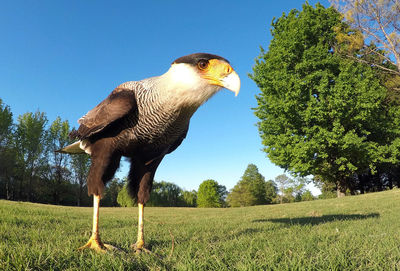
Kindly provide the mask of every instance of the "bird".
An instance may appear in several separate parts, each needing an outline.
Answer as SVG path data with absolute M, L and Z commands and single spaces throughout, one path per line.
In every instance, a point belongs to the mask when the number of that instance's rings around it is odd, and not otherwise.
M 121 157 L 126 157 L 130 163 L 127 186 L 129 194 L 136 199 L 138 207 L 138 222 L 137 241 L 132 245 L 132 249 L 139 253 L 143 251 L 150 252 L 145 246 L 144 235 L 144 206 L 149 199 L 155 174 L 158 166 L 166 155 L 176 150 L 185 138 L 188 132 L 190 119 L 197 109 L 220 90 L 224 88 L 233 91 L 237 97 L 240 89 L 240 78 L 227 59 L 217 55 L 206 53 L 196 53 L 180 57 L 173 61 L 170 67 L 164 74 L 137 81 L 130 81 L 121 84 L 112 91 L 109 96 L 78 120 L 79 125 L 78 129 L 71 132 L 69 136 L 77 141 L 57 151 L 62 153 L 75 154 L 88 153 L 91 157 L 91 164 L 87 179 L 88 196 L 93 195 L 93 226 L 90 240 L 78 250 L 89 248 L 99 252 L 116 249 L 111 245 L 102 242 L 99 231 L 99 207 L 106 183 L 112 179 L 119 166 Z

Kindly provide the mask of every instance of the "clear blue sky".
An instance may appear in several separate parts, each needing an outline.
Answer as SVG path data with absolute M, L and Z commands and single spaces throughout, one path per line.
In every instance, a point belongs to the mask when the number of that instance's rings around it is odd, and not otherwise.
M 101 101 L 120 83 L 159 75 L 166 72 L 173 60 L 184 55 L 197 52 L 206 52 L 220 55 L 228 59 L 241 78 L 242 88 L 236 99 L 231 91 L 223 90 L 201 107 L 193 117 L 187 138 L 177 150 L 165 158 L 157 171 L 156 180 L 173 182 L 185 189 L 196 189 L 203 180 L 211 178 L 231 189 L 238 181 L 249 163 L 255 163 L 266 179 L 273 179 L 284 171 L 272 164 L 261 150 L 262 146 L 256 125 L 257 120 L 251 109 L 256 106 L 255 95 L 260 91 L 248 76 L 260 51 L 260 46 L 267 48 L 271 38 L 270 25 L 273 17 L 278 17 L 294 8 L 301 9 L 303 1 L 91 1 L 33 1 L 6 0 L 0 3 L 0 98 L 10 106 L 15 117 L 26 112 L 44 111 L 51 122 L 58 116 L 76 126 L 79 118 Z M 126 161 L 117 176 L 124 176 L 128 168 Z M 329 6 L 328 1 L 321 1 L 322 5 Z M 309 1 L 313 6 L 318 1 Z

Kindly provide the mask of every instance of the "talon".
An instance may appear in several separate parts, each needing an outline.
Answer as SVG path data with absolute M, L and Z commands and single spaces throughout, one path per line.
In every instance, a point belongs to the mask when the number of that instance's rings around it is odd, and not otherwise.
M 98 236 L 92 236 L 87 243 L 83 246 L 78 248 L 78 250 L 80 250 L 87 249 L 87 248 L 95 250 L 97 252 L 104 252 L 114 250 L 119 250 L 119 249 L 111 245 L 102 243 L 102 242 Z
M 141 252 L 145 252 L 151 254 L 152 252 L 144 247 L 144 242 L 138 242 L 136 243 L 131 245 L 131 248 L 137 253 L 135 254 L 140 254 Z

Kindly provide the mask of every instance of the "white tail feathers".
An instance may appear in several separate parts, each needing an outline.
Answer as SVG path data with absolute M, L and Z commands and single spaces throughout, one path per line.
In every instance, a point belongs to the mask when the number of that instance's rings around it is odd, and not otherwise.
M 78 141 L 71 144 L 61 149 L 56 151 L 57 152 L 63 153 L 76 154 L 80 154 L 85 153 L 85 149 L 81 148 L 81 141 Z

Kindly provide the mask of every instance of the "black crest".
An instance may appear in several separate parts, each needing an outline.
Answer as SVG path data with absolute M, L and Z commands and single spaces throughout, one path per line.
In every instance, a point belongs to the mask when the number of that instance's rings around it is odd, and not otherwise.
M 217 55 L 210 54 L 206 53 L 194 53 L 196 54 L 192 54 L 181 57 L 175 60 L 172 64 L 185 63 L 193 65 L 197 65 L 197 63 L 201 60 L 207 60 L 215 59 L 222 60 L 228 63 L 230 62 L 226 59 Z

